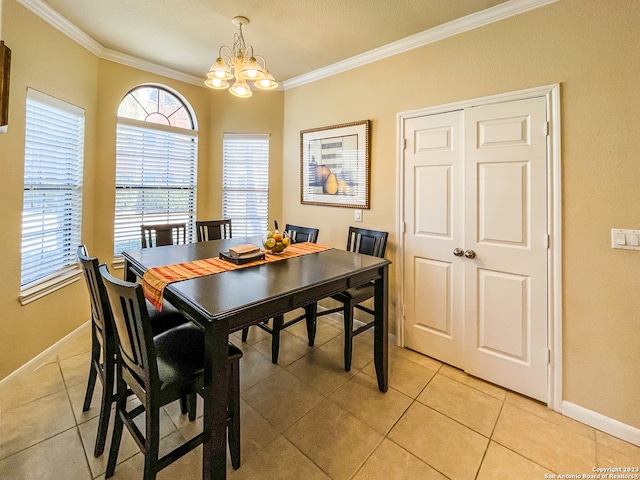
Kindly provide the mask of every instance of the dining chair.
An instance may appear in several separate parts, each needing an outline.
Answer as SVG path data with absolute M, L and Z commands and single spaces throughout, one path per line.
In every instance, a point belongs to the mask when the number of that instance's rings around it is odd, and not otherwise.
M 317 239 L 319 234 L 319 229 L 288 224 L 286 224 L 284 230 L 288 235 L 290 239 L 291 243 L 299 243 L 306 242 L 317 243 Z
M 186 223 L 175 223 L 173 224 L 167 224 L 141 225 L 141 232 L 142 248 L 155 247 L 187 243 L 186 232 Z
M 298 316 L 284 323 L 284 315 L 277 316 L 272 319 L 272 328 L 266 321 L 255 325 L 272 335 L 272 363 L 277 364 L 279 355 L 280 337 L 280 332 L 285 329 L 300 322 L 304 319 L 307 324 L 307 333 L 309 347 L 314 345 L 316 329 L 316 320 L 317 302 L 304 307 L 305 313 Z M 284 230 L 289 236 L 291 243 L 299 243 L 306 242 L 317 243 L 317 239 L 319 234 L 319 229 L 315 228 L 286 224 Z M 246 342 L 248 337 L 249 327 L 243 329 L 242 334 L 242 341 Z
M 197 242 L 222 239 L 232 238 L 232 223 L 231 219 L 224 219 L 220 220 L 196 221 Z
M 354 308 L 375 316 L 374 310 L 360 304 L 365 301 L 375 296 L 375 287 L 373 282 L 369 282 L 362 285 L 356 286 L 331 296 L 331 298 L 341 303 L 339 307 L 316 312 L 317 317 L 342 311 L 344 319 L 344 367 L 346 371 L 350 371 L 351 367 L 353 344 L 353 338 L 374 326 L 373 320 L 361 326 L 354 330 Z M 383 258 L 385 254 L 388 235 L 388 232 L 364 229 L 351 226 L 349 228 L 346 250 L 357 253 Z
M 99 457 L 104 452 L 112 402 L 116 399 L 113 394 L 114 384 L 116 347 L 111 308 L 108 299 L 104 284 L 98 270 L 99 266 L 98 258 L 89 256 L 86 245 L 80 245 L 77 250 L 77 256 L 82 269 L 90 296 L 92 344 L 89 377 L 83 405 L 83 411 L 89 411 L 98 376 L 102 384 L 102 394 L 97 434 L 94 449 L 94 456 Z M 153 336 L 175 327 L 187 321 L 184 317 L 176 315 L 177 311 L 168 305 L 160 313 L 147 301 Z M 181 403 L 182 413 L 186 413 L 188 407 L 185 398 Z M 191 406 L 190 416 L 195 417 L 195 406 Z
M 112 276 L 105 265 L 101 265 L 98 270 L 103 279 L 112 311 L 117 343 L 116 379 L 117 383 L 115 417 L 112 439 L 105 477 L 110 478 L 114 473 L 124 426 L 128 429 L 144 455 L 144 480 L 154 480 L 158 472 L 201 444 L 204 437 L 203 432 L 159 458 L 160 424 L 160 411 L 162 407 L 186 396 L 193 398 L 195 393 L 202 394 L 204 383 L 204 330 L 190 321 L 154 337 L 141 285 L 120 280 Z M 233 467 L 237 469 L 240 465 L 240 429 L 239 364 L 242 352 L 229 342 L 228 357 L 229 400 L 228 405 L 228 440 Z M 127 392 L 129 388 L 142 403 L 127 411 Z M 145 420 L 144 433 L 134 421 L 143 412 Z

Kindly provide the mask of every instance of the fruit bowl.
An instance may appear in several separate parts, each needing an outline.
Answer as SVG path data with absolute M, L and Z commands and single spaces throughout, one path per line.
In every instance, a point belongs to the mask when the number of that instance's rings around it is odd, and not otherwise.
M 286 232 L 281 232 L 277 230 L 271 230 L 267 232 L 263 235 L 262 241 L 263 247 L 268 253 L 273 254 L 279 254 L 283 253 L 290 244 L 290 238 Z

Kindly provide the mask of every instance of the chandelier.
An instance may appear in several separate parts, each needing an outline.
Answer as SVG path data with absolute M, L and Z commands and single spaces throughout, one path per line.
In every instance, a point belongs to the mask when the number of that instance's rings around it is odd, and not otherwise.
M 246 17 L 237 16 L 232 19 L 233 23 L 239 27 L 239 32 L 235 34 L 233 48 L 224 45 L 220 47 L 218 57 L 207 74 L 207 78 L 204 83 L 209 88 L 221 90 L 229 88 L 231 79 L 235 81 L 229 90 L 231 94 L 243 98 L 251 97 L 252 91 L 247 81 L 255 81 L 254 86 L 263 90 L 269 90 L 277 88 L 278 84 L 266 68 L 266 62 L 262 56 L 254 55 L 252 44 L 246 46 L 241 27 L 250 23 Z M 262 60 L 262 67 L 259 63 L 258 59 Z M 222 55 L 225 50 L 228 55 Z

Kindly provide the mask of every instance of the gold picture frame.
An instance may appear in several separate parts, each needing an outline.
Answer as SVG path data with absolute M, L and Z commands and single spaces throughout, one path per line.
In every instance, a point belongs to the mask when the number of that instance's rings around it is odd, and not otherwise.
M 10 72 L 11 54 L 11 50 L 5 45 L 4 41 L 0 41 L 0 134 L 6 131 L 8 124 L 9 90 Z
M 355 122 L 300 131 L 301 181 L 301 203 L 361 209 L 369 209 L 370 185 L 370 119 Z

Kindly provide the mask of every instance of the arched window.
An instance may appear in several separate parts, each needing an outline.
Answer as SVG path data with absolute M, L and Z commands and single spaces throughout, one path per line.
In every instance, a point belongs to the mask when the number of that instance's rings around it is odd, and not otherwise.
M 197 130 L 194 116 L 188 103 L 167 88 L 153 85 L 141 85 L 127 93 L 120 104 L 118 111 L 116 157 L 116 190 L 114 240 L 114 254 L 119 256 L 123 250 L 141 248 L 140 224 L 187 223 L 188 242 L 193 234 L 196 211 Z

